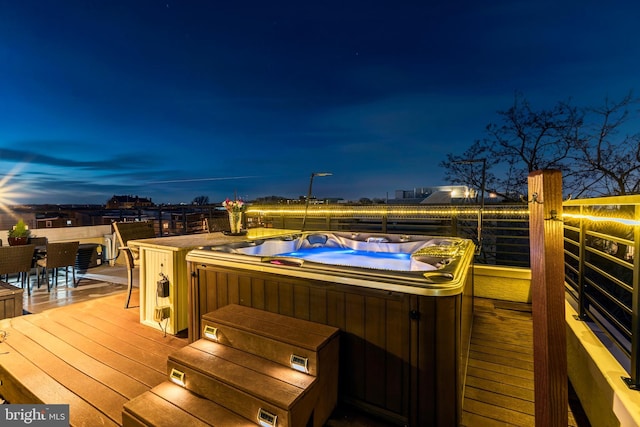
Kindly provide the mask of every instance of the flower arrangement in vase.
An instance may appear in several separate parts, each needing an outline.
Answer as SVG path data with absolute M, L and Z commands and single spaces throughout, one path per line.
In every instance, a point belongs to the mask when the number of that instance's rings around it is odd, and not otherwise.
M 23 219 L 20 219 L 13 228 L 8 231 L 8 241 L 11 246 L 18 245 L 26 245 L 32 232 L 24 222 Z
M 230 224 L 230 233 L 238 235 L 242 233 L 242 219 L 243 213 L 246 209 L 246 204 L 240 199 L 230 200 L 228 197 L 222 204 L 228 212 Z

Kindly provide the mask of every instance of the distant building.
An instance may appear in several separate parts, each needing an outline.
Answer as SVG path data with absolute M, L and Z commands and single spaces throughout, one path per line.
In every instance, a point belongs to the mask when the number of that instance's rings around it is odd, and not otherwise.
M 36 218 L 37 226 L 38 229 L 45 228 L 57 228 L 77 226 L 77 222 L 75 218 L 68 217 L 65 215 L 61 215 L 63 216 L 59 216 L 40 218 Z
M 476 191 L 466 186 L 458 185 L 452 185 L 450 186 L 418 187 L 411 190 L 396 190 L 395 195 L 395 199 L 389 200 L 389 204 L 444 204 L 468 202 L 475 199 L 476 195 Z
M 108 202 L 107 200 L 106 209 L 123 209 L 142 208 L 155 206 L 154 205 L 151 200 L 146 198 L 141 198 L 138 196 L 133 196 L 129 195 L 123 196 L 118 196 L 114 195 Z

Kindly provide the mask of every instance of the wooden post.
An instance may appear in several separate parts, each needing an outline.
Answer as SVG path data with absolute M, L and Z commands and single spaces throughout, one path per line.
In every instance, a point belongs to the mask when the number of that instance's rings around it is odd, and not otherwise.
M 563 236 L 562 207 L 562 179 L 561 172 L 556 170 L 543 170 L 530 173 L 528 180 L 530 219 L 530 255 L 531 261 L 534 358 L 535 425 L 541 427 L 566 427 L 568 423 L 568 383 L 566 341 Z

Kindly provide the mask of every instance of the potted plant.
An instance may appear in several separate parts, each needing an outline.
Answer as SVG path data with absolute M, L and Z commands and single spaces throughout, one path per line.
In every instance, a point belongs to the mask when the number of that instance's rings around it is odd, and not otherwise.
M 14 227 L 8 231 L 8 241 L 10 246 L 19 245 L 27 245 L 31 232 L 28 227 L 21 218 Z

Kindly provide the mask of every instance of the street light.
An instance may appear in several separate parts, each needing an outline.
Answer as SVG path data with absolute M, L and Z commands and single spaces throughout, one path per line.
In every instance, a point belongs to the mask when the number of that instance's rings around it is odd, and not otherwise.
M 333 174 L 329 172 L 312 172 L 310 178 L 309 187 L 305 205 L 305 209 L 302 224 L 301 231 L 304 231 L 305 227 L 308 208 L 310 199 L 312 194 L 312 190 L 313 180 L 315 176 L 323 177 L 326 176 L 330 176 Z
M 471 159 L 456 161 L 452 163 L 463 164 L 482 163 L 481 190 L 481 203 L 480 208 L 478 214 L 478 225 L 477 230 L 478 246 L 477 253 L 479 253 L 482 247 L 482 230 L 483 214 L 485 199 L 486 173 L 486 158 L 482 158 L 478 159 Z

